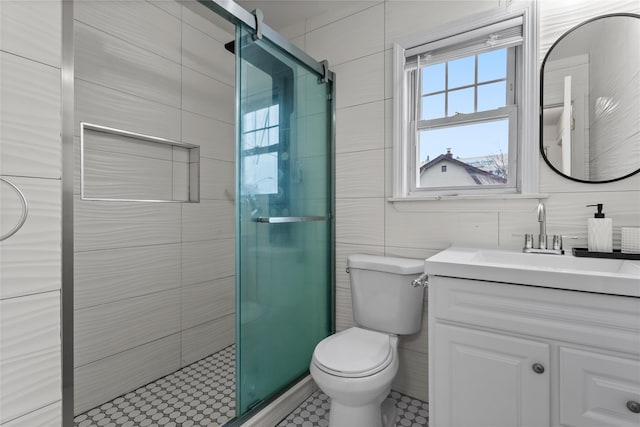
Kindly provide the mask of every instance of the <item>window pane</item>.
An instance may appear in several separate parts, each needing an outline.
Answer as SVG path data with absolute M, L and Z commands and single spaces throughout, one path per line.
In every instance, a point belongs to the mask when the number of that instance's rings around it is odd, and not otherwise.
M 247 150 L 250 149 L 255 148 L 255 132 L 251 131 L 253 132 L 249 132 L 242 135 L 242 146 L 243 150 Z
M 279 144 L 279 127 L 273 127 L 269 129 L 269 145 Z
M 441 94 L 422 97 L 422 120 L 440 118 L 445 116 L 445 93 Z
M 445 90 L 445 63 L 440 63 L 442 64 L 438 64 L 422 68 L 422 94 L 432 93 Z
M 245 114 L 243 118 L 243 131 L 245 132 L 253 130 L 255 130 L 255 112 L 250 112 L 246 114 Z
M 277 193 L 278 189 L 277 175 L 278 173 L 278 160 L 277 153 L 269 153 L 244 157 L 243 160 L 243 183 L 245 190 L 248 194 L 272 194 Z
M 489 185 L 501 185 L 506 183 L 508 167 L 508 146 L 509 127 L 508 118 L 497 120 L 450 127 L 424 130 L 419 132 L 419 159 L 417 167 L 417 187 L 430 188 L 439 187 Z
M 478 86 L 478 111 L 484 111 L 504 107 L 506 104 L 506 81 L 482 85 Z
M 453 116 L 457 113 L 474 113 L 474 88 L 469 88 L 465 89 L 457 90 L 448 92 L 448 109 L 447 116 Z
M 475 56 L 471 56 L 448 62 L 448 88 L 450 89 L 462 86 L 471 85 L 475 83 Z
M 277 104 L 270 107 L 269 108 L 269 115 L 268 126 L 277 126 L 279 123 L 279 104 Z
M 256 116 L 256 128 L 259 129 L 268 126 L 267 116 L 268 108 L 262 108 L 264 109 L 260 109 L 255 112 Z
M 496 50 L 478 55 L 478 82 L 482 82 L 506 78 L 507 62 L 507 48 Z

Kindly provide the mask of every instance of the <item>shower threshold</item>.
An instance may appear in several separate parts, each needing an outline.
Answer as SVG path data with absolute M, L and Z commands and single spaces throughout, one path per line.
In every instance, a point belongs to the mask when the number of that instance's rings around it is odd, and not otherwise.
M 93 426 L 112 427 L 135 427 L 158 426 L 172 427 L 209 426 L 221 426 L 235 417 L 235 344 L 155 381 L 76 416 L 74 420 L 74 427 L 89 427 Z

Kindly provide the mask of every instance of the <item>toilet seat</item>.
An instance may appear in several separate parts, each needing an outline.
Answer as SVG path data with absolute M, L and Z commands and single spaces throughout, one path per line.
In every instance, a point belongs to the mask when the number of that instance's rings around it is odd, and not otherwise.
M 313 355 L 313 361 L 319 369 L 331 375 L 350 378 L 359 378 L 373 375 L 388 367 L 394 357 L 389 335 L 379 332 L 354 327 L 326 338 L 317 345 Z

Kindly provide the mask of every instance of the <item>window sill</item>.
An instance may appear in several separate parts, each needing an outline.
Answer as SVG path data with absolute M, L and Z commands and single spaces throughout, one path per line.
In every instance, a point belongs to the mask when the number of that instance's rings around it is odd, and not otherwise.
M 441 201 L 473 200 L 480 200 L 484 201 L 491 200 L 511 200 L 534 199 L 547 199 L 550 195 L 541 193 L 525 194 L 507 194 L 494 193 L 490 194 L 480 194 L 482 195 L 474 194 L 446 195 L 420 196 L 394 197 L 387 198 L 387 201 L 392 203 L 401 202 L 408 202 Z

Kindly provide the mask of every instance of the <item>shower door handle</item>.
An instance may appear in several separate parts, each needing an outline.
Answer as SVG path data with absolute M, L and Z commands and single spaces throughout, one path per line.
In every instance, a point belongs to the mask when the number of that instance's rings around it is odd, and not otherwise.
M 329 217 L 327 216 L 294 216 L 290 217 L 258 217 L 254 219 L 255 222 L 262 223 L 269 223 L 273 224 L 284 223 L 309 222 L 327 221 Z

